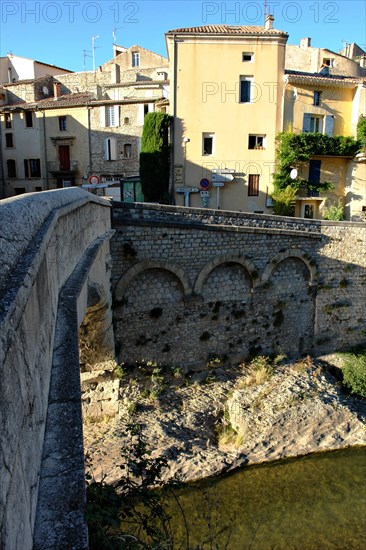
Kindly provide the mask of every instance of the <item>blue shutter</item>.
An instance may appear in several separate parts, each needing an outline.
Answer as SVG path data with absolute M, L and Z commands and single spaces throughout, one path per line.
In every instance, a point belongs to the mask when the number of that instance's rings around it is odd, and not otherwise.
M 321 160 L 310 160 L 309 165 L 309 182 L 314 183 L 319 183 L 320 181 L 321 164 Z
M 240 102 L 250 102 L 250 91 L 251 81 L 247 80 L 241 80 L 240 85 Z
M 311 132 L 310 131 L 311 113 L 304 113 L 303 118 L 303 126 L 302 131 L 303 133 L 307 132 Z
M 328 137 L 332 137 L 333 136 L 334 124 L 334 116 L 332 115 L 325 115 L 325 121 L 324 134 L 328 136 Z

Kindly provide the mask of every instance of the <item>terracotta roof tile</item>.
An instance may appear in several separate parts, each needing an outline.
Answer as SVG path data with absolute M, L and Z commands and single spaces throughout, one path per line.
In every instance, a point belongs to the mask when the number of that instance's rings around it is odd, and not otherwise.
M 306 84 L 317 83 L 321 84 L 322 83 L 326 86 L 338 86 L 345 87 L 349 86 L 353 87 L 362 82 L 362 78 L 350 77 L 346 75 L 336 75 L 316 73 L 310 73 L 292 70 L 285 70 L 285 75 L 287 76 L 290 83 L 300 83 Z
M 286 32 L 281 30 L 273 29 L 266 30 L 264 26 L 241 26 L 219 25 L 207 25 L 205 26 L 191 27 L 175 29 L 169 31 L 165 34 L 205 34 L 236 35 L 284 35 L 288 36 Z

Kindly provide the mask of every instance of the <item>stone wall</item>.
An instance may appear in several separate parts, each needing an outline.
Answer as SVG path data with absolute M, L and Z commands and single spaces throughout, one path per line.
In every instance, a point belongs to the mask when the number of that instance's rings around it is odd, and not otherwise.
M 81 422 L 80 383 L 77 331 L 85 315 L 89 283 L 97 283 L 109 290 L 107 262 L 109 253 L 110 221 L 109 203 L 82 190 L 74 188 L 28 195 L 1 201 L 0 258 L 1 271 L 0 284 L 0 320 L 1 336 L 0 359 L 0 450 L 0 547 L 9 550 L 44 548 L 87 548 L 87 533 L 83 513 L 84 495 L 83 452 Z
M 366 343 L 366 320 L 364 305 L 366 288 L 365 267 L 365 244 L 366 224 L 339 223 L 251 214 L 176 207 L 119 204 L 114 210 L 114 226 L 116 232 L 112 242 L 115 334 L 120 361 L 130 363 L 152 360 L 166 365 L 200 368 L 213 357 L 235 361 L 256 354 L 284 353 L 289 356 L 324 353 Z

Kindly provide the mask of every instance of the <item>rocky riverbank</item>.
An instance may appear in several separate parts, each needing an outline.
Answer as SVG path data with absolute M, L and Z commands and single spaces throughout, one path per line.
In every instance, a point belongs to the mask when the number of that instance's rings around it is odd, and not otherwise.
M 121 477 L 121 448 L 128 444 L 127 423 L 140 424 L 148 447 L 154 456 L 166 456 L 169 466 L 165 473 L 165 480 L 175 476 L 184 482 L 215 475 L 244 464 L 253 464 L 319 452 L 366 444 L 366 400 L 347 395 L 337 376 L 339 361 L 335 355 L 312 360 L 308 358 L 291 364 L 286 363 L 270 364 L 266 361 L 232 367 L 226 367 L 213 360 L 204 372 L 185 375 L 178 370 L 166 372 L 154 365 L 137 368 L 132 372 L 121 373 L 119 410 L 118 417 L 100 419 L 86 418 L 84 425 L 84 443 L 90 469 L 95 479 L 113 483 Z

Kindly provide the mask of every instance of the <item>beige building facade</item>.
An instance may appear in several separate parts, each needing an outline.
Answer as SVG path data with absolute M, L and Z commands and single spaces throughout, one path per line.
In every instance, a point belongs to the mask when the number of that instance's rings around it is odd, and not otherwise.
M 187 204 L 187 188 L 192 188 L 188 198 L 190 206 L 207 206 L 211 208 L 245 211 L 268 212 L 275 160 L 275 137 L 281 126 L 284 64 L 287 33 L 272 28 L 273 18 L 269 17 L 265 27 L 232 27 L 223 25 L 171 30 L 166 35 L 172 78 L 170 112 L 174 117 L 174 151 L 172 180 L 177 205 Z

